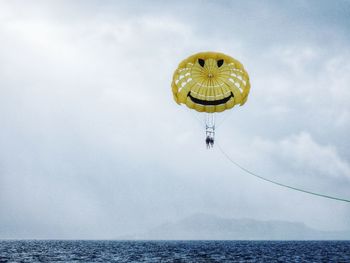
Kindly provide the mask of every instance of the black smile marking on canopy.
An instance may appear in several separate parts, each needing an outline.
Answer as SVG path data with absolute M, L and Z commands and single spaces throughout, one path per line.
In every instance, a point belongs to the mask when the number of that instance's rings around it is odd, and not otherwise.
M 202 105 L 217 105 L 224 104 L 230 100 L 230 99 L 234 97 L 233 93 L 231 91 L 231 94 L 227 97 L 222 99 L 210 101 L 208 100 L 203 100 L 196 98 L 191 95 L 191 92 L 188 92 L 187 97 L 191 97 L 189 98 L 195 103 Z

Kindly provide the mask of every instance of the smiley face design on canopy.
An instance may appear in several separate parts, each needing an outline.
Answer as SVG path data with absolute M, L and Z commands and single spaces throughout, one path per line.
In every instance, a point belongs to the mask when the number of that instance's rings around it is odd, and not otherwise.
M 193 109 L 199 112 L 205 112 L 209 113 L 220 112 L 231 108 L 238 104 L 243 105 L 246 101 L 249 93 L 250 87 L 249 77 L 243 66 L 240 62 L 233 58 L 224 54 L 215 52 L 202 52 L 191 56 L 181 62 L 174 73 L 172 83 L 172 89 L 174 100 L 179 104 L 185 104 L 188 108 Z

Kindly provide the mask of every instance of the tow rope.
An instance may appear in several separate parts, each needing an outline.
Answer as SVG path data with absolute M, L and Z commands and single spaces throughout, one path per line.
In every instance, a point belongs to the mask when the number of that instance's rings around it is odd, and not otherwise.
M 231 158 L 230 157 L 221 147 L 216 140 L 216 144 L 221 153 L 233 164 L 243 171 L 257 178 L 282 187 L 290 189 L 308 194 L 316 196 L 335 200 L 350 203 L 350 200 L 327 195 L 310 191 L 295 187 L 281 183 L 268 179 L 253 172 L 249 170 L 242 166 Z

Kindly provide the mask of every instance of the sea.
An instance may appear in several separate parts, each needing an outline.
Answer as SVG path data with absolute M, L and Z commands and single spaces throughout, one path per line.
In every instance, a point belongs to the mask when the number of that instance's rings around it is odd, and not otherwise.
M 100 240 L 102 241 L 72 240 L 0 240 L 0 262 L 343 262 L 350 263 L 350 241 L 112 241 Z

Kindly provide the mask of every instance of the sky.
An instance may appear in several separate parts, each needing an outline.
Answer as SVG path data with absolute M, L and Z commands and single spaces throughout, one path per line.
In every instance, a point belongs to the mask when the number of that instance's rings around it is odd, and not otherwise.
M 174 102 L 171 91 L 171 81 L 174 70 L 181 61 L 192 54 L 203 51 L 223 52 L 241 61 L 250 76 L 251 89 L 247 103 L 217 116 L 216 140 L 230 157 L 248 169 L 268 178 L 297 187 L 339 197 L 350 199 L 350 49 L 350 1 L 147 1 L 12 1 L 0 0 L 0 238 L 30 238 L 107 239 L 142 232 L 165 222 L 172 222 L 197 213 L 203 213 L 230 218 L 252 218 L 258 220 L 279 220 L 299 222 L 320 230 L 350 230 L 350 204 L 307 195 L 278 187 L 256 179 L 233 166 L 215 146 L 213 150 L 206 150 L 204 126 L 197 120 L 203 117 Z

